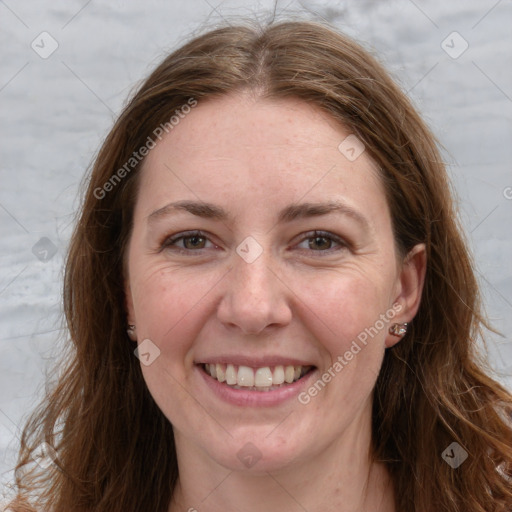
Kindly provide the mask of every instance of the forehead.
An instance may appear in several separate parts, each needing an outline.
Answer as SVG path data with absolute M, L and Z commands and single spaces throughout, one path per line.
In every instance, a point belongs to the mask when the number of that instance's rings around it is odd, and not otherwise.
M 295 98 L 273 99 L 260 98 L 248 93 L 239 93 L 212 99 L 199 100 L 198 105 L 188 114 L 183 116 L 170 132 L 147 157 L 148 165 L 163 153 L 179 158 L 185 151 L 187 159 L 193 158 L 234 157 L 242 157 L 249 152 L 260 151 L 276 153 L 298 152 L 296 156 L 304 158 L 304 154 L 329 149 L 337 150 L 338 144 L 350 133 L 317 107 Z
M 143 165 L 138 202 L 148 216 L 149 208 L 160 207 L 173 200 L 186 198 L 211 202 L 239 202 L 239 207 L 244 208 L 244 201 L 253 200 L 252 208 L 259 206 L 264 210 L 278 203 L 297 201 L 302 197 L 309 201 L 343 198 L 349 203 L 370 201 L 379 209 L 385 204 L 384 190 L 375 164 L 365 151 L 352 162 L 338 147 L 351 133 L 318 108 L 296 99 L 273 100 L 258 98 L 248 94 L 236 94 L 228 96 L 201 101 L 150 151 Z

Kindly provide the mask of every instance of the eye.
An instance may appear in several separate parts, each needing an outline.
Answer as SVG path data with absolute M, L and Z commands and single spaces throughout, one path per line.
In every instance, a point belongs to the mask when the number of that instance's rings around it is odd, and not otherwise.
M 307 249 L 316 252 L 323 253 L 337 251 L 345 249 L 348 247 L 347 242 L 332 233 L 324 231 L 315 231 L 307 234 L 301 243 L 307 242 Z M 338 248 L 332 248 L 333 243 L 338 245 Z
M 182 253 L 189 254 L 192 252 L 199 252 L 204 249 L 207 249 L 206 244 L 211 243 L 214 248 L 217 246 L 211 242 L 206 234 L 199 230 L 184 232 L 165 238 L 161 246 L 161 250 L 170 250 Z M 306 234 L 299 246 L 307 241 L 307 247 L 302 249 L 309 252 L 324 253 L 330 253 L 348 248 L 348 243 L 335 234 L 324 231 L 313 231 Z M 338 247 L 332 247 L 335 243 Z
M 162 243 L 161 250 L 165 249 L 176 250 L 177 252 L 188 253 L 186 252 L 196 251 L 207 248 L 205 245 L 209 239 L 202 231 L 195 230 L 197 231 L 184 232 L 167 238 Z M 183 243 L 181 247 L 176 244 Z

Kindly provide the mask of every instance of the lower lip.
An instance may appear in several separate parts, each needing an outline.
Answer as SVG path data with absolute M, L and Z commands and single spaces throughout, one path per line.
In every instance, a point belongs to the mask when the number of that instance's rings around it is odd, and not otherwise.
M 196 369 L 199 373 L 206 384 L 218 397 L 225 401 L 234 405 L 243 406 L 273 406 L 278 405 L 297 396 L 303 389 L 307 387 L 308 383 L 316 373 L 316 369 L 314 369 L 297 381 L 274 390 L 268 391 L 252 391 L 241 389 L 235 389 L 224 383 L 222 383 L 208 375 L 200 365 L 196 365 Z

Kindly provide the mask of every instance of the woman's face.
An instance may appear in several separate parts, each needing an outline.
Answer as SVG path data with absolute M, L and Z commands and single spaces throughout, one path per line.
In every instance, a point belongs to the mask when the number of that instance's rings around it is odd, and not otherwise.
M 334 448 L 347 432 L 369 433 L 372 392 L 386 348 L 399 340 L 387 332 L 392 323 L 410 321 L 417 310 L 422 278 L 421 251 L 405 265 L 397 258 L 388 206 L 373 162 L 352 137 L 338 148 L 348 135 L 324 113 L 298 100 L 266 100 L 240 94 L 198 103 L 148 154 L 142 172 L 128 252 L 127 298 L 128 322 L 136 325 L 143 375 L 153 397 L 174 428 L 178 454 L 185 452 L 231 469 L 275 470 L 308 460 Z

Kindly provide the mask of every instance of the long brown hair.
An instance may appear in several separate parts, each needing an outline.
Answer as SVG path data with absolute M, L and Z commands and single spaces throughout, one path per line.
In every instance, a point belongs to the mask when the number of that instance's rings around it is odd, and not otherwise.
M 299 98 L 322 110 L 359 137 L 379 167 L 391 213 L 397 247 L 404 256 L 415 244 L 426 243 L 428 265 L 421 306 L 406 336 L 394 348 L 387 350 L 374 392 L 373 419 L 374 459 L 386 462 L 393 479 L 397 512 L 510 512 L 512 508 L 512 395 L 493 379 L 476 345 L 485 327 L 473 266 L 454 209 L 448 178 L 434 137 L 408 100 L 377 61 L 358 44 L 325 25 L 306 21 L 288 21 L 257 28 L 248 23 L 215 29 L 190 41 L 165 59 L 145 81 L 122 112 L 95 159 L 69 250 L 64 281 L 64 306 L 71 344 L 64 368 L 56 386 L 25 427 L 16 477 L 18 496 L 11 508 L 16 511 L 39 509 L 57 512 L 167 511 L 178 475 L 172 427 L 154 402 L 143 380 L 139 362 L 127 337 L 123 273 L 124 250 L 130 233 L 141 162 L 127 163 L 160 126 L 172 130 L 171 116 L 184 105 L 250 88 L 263 98 Z M 44 471 L 30 457 L 43 441 L 54 447 L 58 458 Z M 441 455 L 454 441 L 468 453 L 468 459 L 455 469 Z

